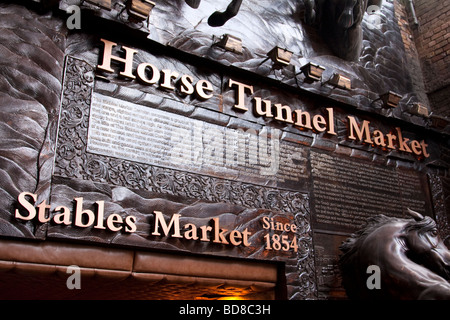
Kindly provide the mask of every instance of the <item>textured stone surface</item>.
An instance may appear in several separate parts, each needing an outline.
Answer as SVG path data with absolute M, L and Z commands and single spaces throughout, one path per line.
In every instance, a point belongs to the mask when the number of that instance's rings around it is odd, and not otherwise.
M 8 224 L 18 195 L 24 190 L 39 193 L 41 199 L 46 199 L 49 195 L 61 91 L 65 40 L 61 22 L 49 15 L 39 15 L 21 6 L 0 4 L 0 66 L 1 70 L 0 85 L 0 130 L 2 138 L 0 142 L 0 230 L 3 235 L 33 237 L 42 237 L 44 231 L 29 224 Z

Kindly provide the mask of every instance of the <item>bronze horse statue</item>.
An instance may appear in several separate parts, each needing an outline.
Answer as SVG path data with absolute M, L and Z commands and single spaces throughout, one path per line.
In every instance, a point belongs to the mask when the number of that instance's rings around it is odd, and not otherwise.
M 362 28 L 361 23 L 368 7 L 373 6 L 380 7 L 383 0 L 303 0 L 305 7 L 305 19 L 307 24 L 318 26 L 319 31 L 333 53 L 340 58 L 351 61 L 357 61 L 360 56 L 362 48 Z M 242 0 L 232 0 L 223 12 L 217 11 L 212 14 L 208 20 L 208 24 L 213 27 L 223 26 L 227 21 L 237 15 L 242 4 Z M 185 0 L 186 4 L 195 9 L 199 7 L 201 0 Z
M 350 61 L 357 61 L 360 56 L 362 48 L 362 28 L 361 23 L 365 13 L 369 6 L 375 6 L 380 9 L 383 0 L 304 0 L 305 8 L 305 20 L 307 24 L 317 26 L 321 35 L 333 53 L 340 58 Z
M 343 253 L 340 258 L 339 263 L 342 274 L 342 282 L 350 299 L 365 300 L 371 299 L 384 300 L 416 300 L 427 299 L 450 300 L 450 252 L 437 235 L 436 224 L 430 217 L 424 217 L 420 214 L 408 209 L 409 214 L 415 219 L 401 219 L 379 215 L 369 219 L 365 228 L 359 231 L 341 245 L 340 249 Z M 380 273 L 380 288 L 370 288 L 367 284 L 369 266 L 378 266 Z
M 343 253 L 339 261 L 344 287 L 350 299 L 369 300 L 405 300 L 428 299 L 446 300 L 450 299 L 450 252 L 438 236 L 435 221 L 431 218 L 408 209 L 409 214 L 415 219 L 402 219 L 378 215 L 368 220 L 366 227 L 353 235 L 342 244 L 340 249 Z M 371 273 L 367 273 L 369 266 L 377 266 L 380 272 L 379 276 L 380 284 L 379 288 L 369 288 L 367 282 Z

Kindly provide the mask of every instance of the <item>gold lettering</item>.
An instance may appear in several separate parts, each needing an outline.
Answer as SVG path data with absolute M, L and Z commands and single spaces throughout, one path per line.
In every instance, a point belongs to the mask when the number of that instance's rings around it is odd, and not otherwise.
M 397 132 L 399 146 L 399 150 L 410 153 L 412 153 L 412 152 L 407 143 L 410 139 L 407 138 L 403 138 L 401 130 L 398 127 L 396 128 Z
M 71 213 L 70 209 L 64 206 L 59 206 L 53 211 L 57 214 L 50 218 L 50 211 L 51 205 L 45 200 L 35 207 L 26 197 L 31 197 L 36 203 L 38 195 L 26 192 L 23 192 L 19 195 L 18 200 L 22 207 L 28 211 L 28 216 L 23 216 L 18 208 L 17 210 L 16 208 L 15 217 L 24 220 L 31 220 L 38 215 L 37 220 L 41 223 L 46 223 L 52 220 L 56 224 L 70 225 L 72 221 Z M 83 197 L 74 198 L 75 203 L 74 218 L 74 225 L 83 228 L 90 227 L 95 221 L 97 218 L 97 223 L 93 228 L 100 229 L 107 229 L 103 226 L 104 220 L 104 201 L 100 201 L 94 202 L 98 209 L 94 212 L 87 209 L 83 209 Z M 122 229 L 123 219 L 121 215 L 117 214 L 110 214 L 106 220 L 107 225 L 109 230 L 114 231 L 118 231 Z M 136 218 L 133 216 L 128 216 L 125 218 L 126 232 L 136 232 Z
M 327 133 L 333 135 L 337 135 L 336 131 L 335 133 L 334 120 L 334 112 L 333 108 L 326 108 L 326 109 L 328 112 L 328 129 Z
M 275 230 L 278 231 L 284 231 L 284 224 L 280 222 L 276 222 L 275 226 Z
M 229 230 L 225 229 L 221 229 L 219 223 L 219 218 L 215 218 L 211 219 L 214 221 L 214 238 L 213 242 L 215 243 L 228 244 L 228 241 L 226 240 L 225 233 Z
M 248 239 L 251 234 L 248 230 L 248 228 L 246 228 L 242 233 L 243 240 L 242 241 L 244 246 L 246 246 L 246 247 L 251 245 L 251 244 L 248 240 Z
M 422 151 L 420 143 L 416 140 L 413 140 L 411 143 L 411 148 L 414 154 L 419 156 L 420 155 L 422 154 Z
M 252 95 L 253 93 L 253 86 L 243 84 L 239 82 L 229 79 L 229 88 L 232 88 L 233 86 L 237 86 L 238 90 L 236 92 L 236 98 L 237 104 L 234 105 L 234 108 L 244 111 L 248 111 L 248 109 L 245 105 L 245 95 L 246 91 L 249 91 Z
M 354 135 L 355 131 L 357 135 L 359 140 L 362 141 L 364 137 L 364 142 L 372 144 L 373 143 L 370 137 L 370 131 L 369 126 L 370 122 L 366 120 L 363 121 L 363 124 L 361 130 L 359 127 L 354 117 L 350 116 L 348 116 L 349 122 L 349 128 L 350 130 L 349 139 L 356 140 L 355 133 Z
M 137 229 L 135 222 L 136 224 L 136 217 L 132 216 L 127 216 L 125 219 L 125 225 L 126 223 L 125 231 L 131 233 L 135 232 Z
M 61 211 L 63 212 L 54 216 L 53 221 L 57 224 L 61 224 L 70 225 L 71 223 L 71 215 L 70 211 L 67 207 L 63 206 L 59 206 L 54 210 L 57 211 Z
M 268 229 L 270 228 L 269 217 L 264 217 L 262 218 L 263 222 L 263 227 L 264 229 Z
M 201 226 L 200 229 L 202 232 L 202 236 L 200 240 L 201 241 L 209 242 L 210 240 L 208 236 L 207 232 L 209 232 L 213 229 L 212 228 L 211 226 Z
M 262 218 L 263 226 L 264 229 L 269 230 L 291 232 L 295 233 L 297 230 L 297 228 L 295 224 L 286 223 L 280 222 L 274 222 L 274 218 L 270 218 L 266 216 Z
M 34 201 L 35 203 L 37 200 L 37 196 L 38 195 L 27 192 L 23 192 L 19 194 L 18 199 L 19 204 L 23 206 L 23 208 L 27 210 L 28 212 L 28 216 L 23 216 L 17 208 L 15 211 L 15 218 L 18 218 L 24 220 L 32 220 L 36 215 L 36 210 L 34 207 L 34 205 L 29 202 L 25 197 L 27 196 L 31 197 Z
M 242 234 L 237 230 L 232 230 L 230 233 L 230 243 L 236 246 L 240 245 L 242 242 L 242 240 L 237 241 L 236 239 L 242 239 Z
M 428 147 L 428 143 L 427 145 L 423 139 L 421 142 L 421 143 L 423 154 L 427 159 L 430 155 L 427 151 L 426 148 Z
M 125 58 L 118 57 L 113 55 L 112 50 L 117 44 L 113 42 L 103 39 L 100 40 L 104 43 L 103 58 L 102 64 L 98 66 L 98 69 L 111 73 L 115 72 L 111 67 L 111 60 L 114 60 L 118 62 L 124 63 L 124 67 L 123 71 L 118 74 L 128 78 L 135 79 L 135 77 L 132 72 L 134 55 L 138 51 L 124 46 L 122 46 L 122 49 L 125 50 Z
M 161 70 L 161 72 L 162 74 L 163 72 L 163 79 L 161 84 L 159 85 L 162 87 L 170 90 L 174 90 L 175 88 L 173 84 L 172 83 L 172 79 L 176 79 L 179 75 L 179 73 L 178 72 L 167 69 Z
M 311 117 L 309 113 L 305 111 L 299 110 L 295 110 L 294 113 L 295 123 L 294 125 L 299 127 L 301 128 L 305 128 L 311 130 L 312 130 L 311 121 Z
M 268 118 L 272 118 L 273 116 L 271 109 L 271 101 L 269 100 L 263 100 L 259 97 L 254 97 L 255 104 L 254 107 L 255 115 L 258 116 L 263 116 Z M 264 108 L 263 106 L 264 104 Z
M 191 76 L 187 75 L 183 75 L 180 79 L 180 92 L 183 94 L 190 95 L 194 93 L 194 86 L 192 85 L 194 81 L 194 80 Z
M 160 232 L 159 231 L 160 224 L 162 228 L 165 236 L 168 236 L 169 232 L 173 225 L 174 231 L 172 235 L 171 234 L 172 237 L 181 238 L 180 229 L 179 219 L 181 215 L 179 214 L 173 214 L 168 226 L 166 223 L 163 215 L 162 212 L 156 211 L 154 211 L 155 219 L 155 224 L 154 231 L 151 235 L 161 236 Z
M 81 227 L 83 228 L 88 227 L 94 223 L 95 217 L 94 213 L 90 210 L 86 209 L 82 210 L 83 203 L 83 199 L 84 198 L 80 197 L 74 199 L 76 203 L 75 214 L 75 226 Z M 83 216 L 87 216 L 88 220 L 87 222 L 84 222 Z
M 47 209 L 50 209 L 51 207 L 49 204 L 48 206 L 45 199 L 44 201 L 37 206 L 39 208 L 38 213 L 38 219 L 40 223 L 44 223 L 49 221 L 50 219 L 50 217 L 45 217 Z
M 105 229 L 104 224 L 103 226 L 104 214 L 104 201 L 97 201 L 96 204 L 98 209 L 97 210 L 97 223 L 95 227 L 94 225 L 94 228 L 99 229 Z
M 116 232 L 116 231 L 120 231 L 122 228 L 123 219 L 122 218 L 119 214 L 114 213 L 114 214 L 109 215 L 107 219 L 107 225 L 110 230 Z M 116 226 L 115 223 L 121 224 L 119 225 L 121 226 Z
M 160 78 L 160 73 L 158 69 L 153 65 L 149 63 L 142 63 L 138 65 L 137 69 L 137 73 L 138 79 L 145 83 L 150 85 L 154 84 L 158 82 Z M 150 80 L 147 76 L 147 73 L 148 67 L 151 71 L 151 77 Z
M 213 87 L 211 83 L 209 81 L 205 80 L 199 80 L 196 85 L 196 87 L 195 85 L 196 91 L 199 97 L 205 100 L 209 99 L 213 97 Z
M 323 132 L 327 130 L 327 123 L 325 118 L 321 115 L 315 115 L 313 118 L 313 127 L 316 131 L 321 132 Z
M 115 49 L 117 43 L 103 39 L 100 40 L 104 43 L 102 63 L 97 68 L 103 71 L 112 73 L 114 71 L 111 65 L 113 60 L 119 64 L 123 64 L 123 69 L 118 73 L 122 76 L 132 79 L 138 78 L 144 84 L 151 85 L 159 83 L 159 87 L 170 90 L 176 90 L 179 95 L 191 95 L 195 93 L 199 99 L 207 100 L 214 96 L 214 87 L 212 83 L 206 80 L 198 80 L 196 85 L 192 76 L 185 74 L 179 78 L 180 74 L 176 71 L 166 69 L 159 71 L 157 67 L 150 63 L 142 63 L 137 66 L 135 77 L 133 73 L 133 60 L 137 50 L 125 46 Z M 254 115 L 269 118 L 274 118 L 279 121 L 292 124 L 301 130 L 313 130 L 317 132 L 326 132 L 331 135 L 337 135 L 335 129 L 334 108 L 326 108 L 327 114 L 319 114 L 312 116 L 309 112 L 298 109 L 293 111 L 290 106 L 278 103 L 272 104 L 272 101 L 261 97 L 254 97 L 252 101 Z M 358 140 L 376 147 L 396 149 L 419 156 L 430 157 L 424 140 L 420 141 L 404 138 L 400 128 L 396 127 L 394 132 L 385 134 L 379 130 L 370 131 L 370 121 L 365 120 L 361 123 L 353 116 L 348 116 L 348 140 Z M 45 201 L 38 205 L 36 210 L 33 205 L 28 202 L 25 196 L 37 196 L 29 193 L 19 195 L 19 202 L 28 212 L 28 216 L 24 216 L 16 209 L 16 217 L 25 220 L 32 220 L 38 213 L 38 220 L 42 223 L 48 222 L 51 218 L 46 215 L 50 208 Z M 228 88 L 235 90 L 235 103 L 233 108 L 240 111 L 248 111 L 246 97 L 254 94 L 254 87 L 234 80 L 230 78 L 228 82 Z M 75 216 L 75 225 L 85 227 L 91 222 L 93 214 L 91 210 L 82 210 L 82 198 L 76 198 L 77 210 Z M 64 212 L 57 216 L 56 223 L 67 223 L 70 219 L 64 207 L 57 207 Z M 97 221 L 95 228 L 104 230 L 103 217 Z M 157 215 L 156 220 L 163 228 L 168 227 Z M 202 239 L 206 239 L 208 231 L 206 227 L 202 231 Z M 169 226 L 180 226 L 176 219 L 171 221 Z M 103 208 L 99 203 L 99 214 L 103 215 Z M 234 155 L 227 156 L 227 160 L 234 161 Z M 256 160 L 249 157 L 249 163 L 254 164 Z M 223 234 L 219 231 L 218 237 L 221 242 Z M 193 230 L 188 235 L 194 237 Z M 175 232 L 174 237 L 178 237 L 179 232 Z M 227 145 L 232 141 L 227 139 Z M 117 53 L 113 54 L 114 48 Z
M 387 147 L 391 149 L 395 149 L 395 147 L 393 143 L 397 138 L 396 136 L 390 133 L 388 133 L 389 134 L 386 134 L 387 139 L 388 137 L 388 145 Z
M 374 130 L 373 135 L 375 145 L 379 146 L 384 147 L 386 146 L 384 134 L 379 130 Z
M 190 240 L 198 240 L 197 232 L 197 228 L 194 224 L 190 223 L 184 225 L 184 228 L 187 229 L 184 233 L 184 238 Z
M 275 104 L 274 106 L 276 110 L 276 114 L 275 119 L 280 121 L 289 123 L 293 123 L 292 115 L 292 111 L 290 107 L 286 105 L 279 104 Z

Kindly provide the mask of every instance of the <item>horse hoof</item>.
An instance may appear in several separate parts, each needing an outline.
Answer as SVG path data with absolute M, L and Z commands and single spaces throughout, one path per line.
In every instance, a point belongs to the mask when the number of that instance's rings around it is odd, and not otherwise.
M 208 21 L 208 25 L 209 25 L 212 27 L 219 27 L 224 25 L 229 19 L 225 17 L 225 16 L 222 12 L 216 11 L 209 17 Z
M 199 7 L 201 0 L 186 0 L 186 3 L 191 7 L 195 9 L 197 9 Z

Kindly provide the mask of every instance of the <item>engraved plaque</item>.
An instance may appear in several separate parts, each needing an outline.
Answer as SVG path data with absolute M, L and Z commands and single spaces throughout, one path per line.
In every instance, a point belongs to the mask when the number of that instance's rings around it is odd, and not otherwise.
M 332 229 L 342 231 L 352 231 L 366 222 L 367 218 L 379 214 L 398 217 L 406 217 L 406 207 L 424 214 L 430 215 L 432 211 L 428 202 L 424 186 L 424 180 L 419 174 L 360 161 L 311 151 L 311 159 L 315 214 L 315 223 L 321 228 Z
M 308 177 L 306 166 L 306 151 L 293 143 L 281 142 L 281 130 L 266 127 L 259 132 L 255 130 L 237 130 L 223 127 L 168 112 L 147 107 L 95 93 L 93 92 L 91 106 L 88 133 L 87 152 L 148 164 L 174 168 L 199 173 L 205 173 L 221 177 L 239 179 L 248 176 L 253 180 L 274 180 L 278 182 L 295 181 Z

